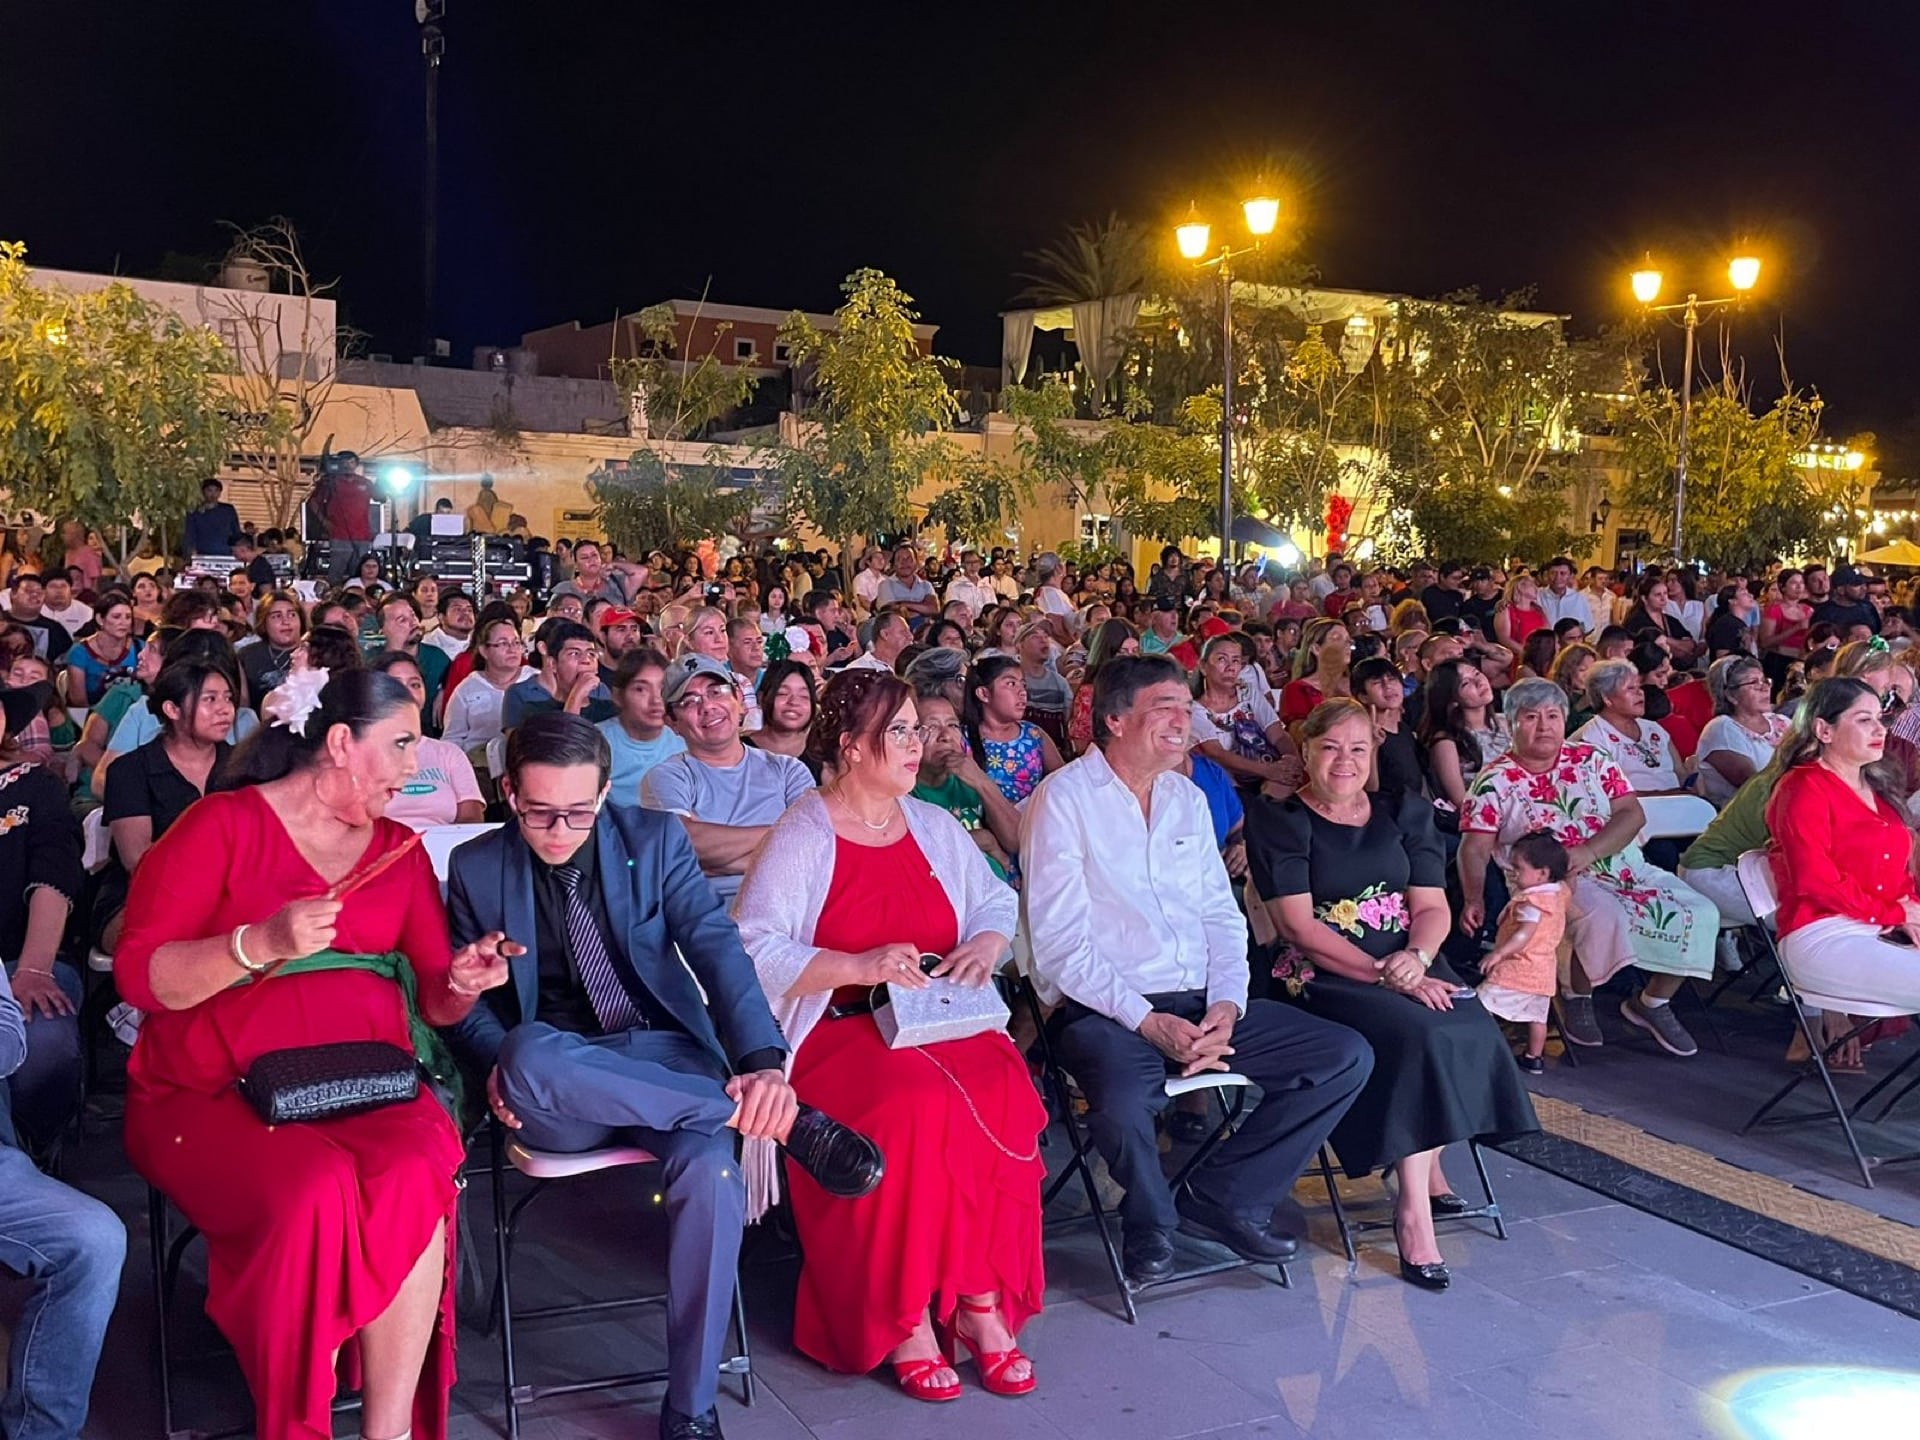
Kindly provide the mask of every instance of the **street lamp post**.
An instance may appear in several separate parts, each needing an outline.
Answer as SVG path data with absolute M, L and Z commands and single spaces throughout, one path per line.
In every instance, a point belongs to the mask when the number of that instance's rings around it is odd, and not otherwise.
M 1684 564 L 1683 533 L 1690 448 L 1691 398 L 1697 327 L 1701 311 L 1737 305 L 1757 282 L 1761 261 L 1750 255 L 1736 256 L 1728 265 L 1728 279 L 1736 294 L 1704 300 L 1691 291 L 1683 302 L 1655 305 L 1664 278 L 1649 256 L 1631 276 L 1632 294 L 1650 314 L 1681 312 L 1685 338 L 1683 355 L 1682 408 L 1677 450 L 1673 540 L 1676 563 Z
M 1194 207 L 1186 220 L 1176 228 L 1176 239 L 1181 256 L 1203 268 L 1216 267 L 1220 281 L 1223 382 L 1220 446 L 1221 473 L 1219 498 L 1220 560 L 1223 570 L 1230 562 L 1232 522 L 1232 449 L 1233 359 L 1232 354 L 1231 261 L 1257 250 L 1261 239 L 1271 234 L 1277 223 L 1280 201 L 1263 194 L 1244 200 L 1242 210 L 1247 228 L 1255 243 L 1236 249 L 1224 242 L 1217 253 L 1209 256 L 1211 228 Z

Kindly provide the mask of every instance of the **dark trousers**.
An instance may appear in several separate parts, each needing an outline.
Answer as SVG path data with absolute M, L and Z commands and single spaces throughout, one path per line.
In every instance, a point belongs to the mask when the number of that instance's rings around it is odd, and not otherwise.
M 728 1120 L 736 1107 L 723 1090 L 728 1074 L 716 1058 L 684 1034 L 640 1030 L 589 1038 L 534 1021 L 512 1029 L 498 1055 L 499 1087 L 504 1105 L 523 1122 L 517 1136 L 531 1148 L 573 1153 L 617 1144 L 644 1147 L 663 1161 L 669 1236 L 668 1266 L 669 1402 L 682 1413 L 698 1415 L 715 1406 L 744 1223 L 745 1194 Z
M 1373 1068 L 1372 1050 L 1358 1033 L 1289 1005 L 1254 998 L 1233 1032 L 1230 1068 L 1258 1085 L 1262 1098 L 1192 1181 L 1199 1197 L 1265 1224 L 1362 1089 Z M 1159 1154 L 1153 1119 L 1166 1104 L 1165 1081 L 1178 1071 L 1146 1038 L 1069 999 L 1049 1022 L 1053 1052 L 1087 1097 L 1091 1139 L 1125 1193 L 1119 1211 L 1125 1228 L 1175 1229 L 1178 1218 Z M 1197 1023 L 1207 1009 L 1204 991 L 1146 996 L 1155 1009 Z

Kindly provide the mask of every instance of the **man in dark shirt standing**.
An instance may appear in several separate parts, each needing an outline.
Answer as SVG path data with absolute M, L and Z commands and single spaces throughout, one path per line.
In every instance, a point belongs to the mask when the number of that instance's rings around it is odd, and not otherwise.
M 660 1422 L 661 1440 L 718 1440 L 717 1381 L 730 1314 L 746 1200 L 733 1135 L 774 1140 L 829 1193 L 852 1197 L 869 1193 L 881 1179 L 882 1159 L 870 1141 L 796 1101 L 782 1071 L 788 1049 L 734 926 L 705 878 L 679 818 L 630 806 L 606 806 L 611 759 L 605 735 L 581 717 L 552 711 L 529 718 L 508 739 L 506 789 L 515 822 L 456 849 L 450 861 L 448 908 L 455 944 L 495 931 L 508 937 L 512 982 L 484 998 L 452 1036 L 463 1060 L 485 1072 L 489 1108 L 529 1148 L 573 1153 L 618 1144 L 644 1147 L 663 1162 L 669 1234 L 668 1283 L 669 1384 Z
M 1833 573 L 1829 597 L 1812 607 L 1812 622 L 1832 624 L 1844 642 L 1851 627 L 1863 625 L 1876 635 L 1881 627 L 1880 613 L 1867 598 L 1867 578 L 1850 565 L 1844 565 Z
M 236 508 L 222 500 L 223 486 L 219 480 L 210 478 L 201 484 L 202 504 L 189 512 L 185 520 L 183 546 L 188 559 L 196 555 L 227 556 L 232 554 L 233 542 L 241 536 L 242 530 Z
M 7 619 L 33 633 L 34 653 L 53 667 L 59 667 L 72 645 L 72 636 L 64 626 L 43 614 L 46 596 L 43 580 L 36 572 L 16 572 L 12 579 Z
M 1487 567 L 1475 567 L 1470 574 L 1471 593 L 1461 600 L 1457 612 L 1462 619 L 1489 641 L 1495 640 L 1493 614 L 1500 601 L 1500 587 L 1491 569 Z
M 1468 571 L 1465 565 L 1457 561 L 1446 561 L 1441 565 L 1439 582 L 1427 586 L 1419 596 L 1431 622 L 1460 615 L 1462 602 L 1466 599 L 1465 584 Z

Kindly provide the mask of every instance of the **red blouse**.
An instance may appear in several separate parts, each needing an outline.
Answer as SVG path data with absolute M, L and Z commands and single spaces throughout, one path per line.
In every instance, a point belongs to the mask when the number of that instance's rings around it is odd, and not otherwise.
M 1878 796 L 1872 813 L 1839 777 L 1817 762 L 1795 766 L 1779 781 L 1767 806 L 1766 819 L 1771 838 L 1771 864 L 1780 901 L 1778 928 L 1781 937 L 1820 918 L 1843 917 L 1884 927 L 1900 924 L 1906 916 L 1901 902 L 1917 897 L 1909 866 L 1911 835 L 1897 810 Z

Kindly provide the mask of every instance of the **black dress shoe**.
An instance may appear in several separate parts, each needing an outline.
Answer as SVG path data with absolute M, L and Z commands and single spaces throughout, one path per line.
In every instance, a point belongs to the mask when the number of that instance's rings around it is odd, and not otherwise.
M 1170 1237 L 1166 1231 L 1148 1228 L 1127 1231 L 1124 1237 L 1122 1251 L 1123 1271 L 1128 1281 L 1137 1285 L 1149 1283 L 1169 1275 L 1174 1269 L 1175 1255 Z
M 1451 1191 L 1430 1197 L 1430 1211 L 1435 1218 L 1448 1218 L 1466 1213 L 1476 1207 Z
M 1400 1277 L 1408 1283 L 1430 1291 L 1443 1291 L 1449 1288 L 1451 1279 L 1449 1270 L 1444 1263 L 1413 1264 L 1403 1259 L 1399 1263 Z
M 1281 1263 L 1293 1258 L 1298 1252 L 1300 1242 L 1293 1236 L 1276 1233 L 1260 1222 L 1239 1215 L 1187 1191 L 1183 1191 L 1176 1199 L 1181 1232 L 1221 1243 L 1245 1260 L 1256 1263 Z
M 710 1409 L 698 1416 L 684 1415 L 663 1401 L 659 1421 L 659 1440 L 724 1440 L 716 1409 Z
M 884 1158 L 872 1140 L 805 1104 L 800 1106 L 783 1149 L 828 1194 L 842 1198 L 859 1198 L 872 1192 L 884 1175 Z

